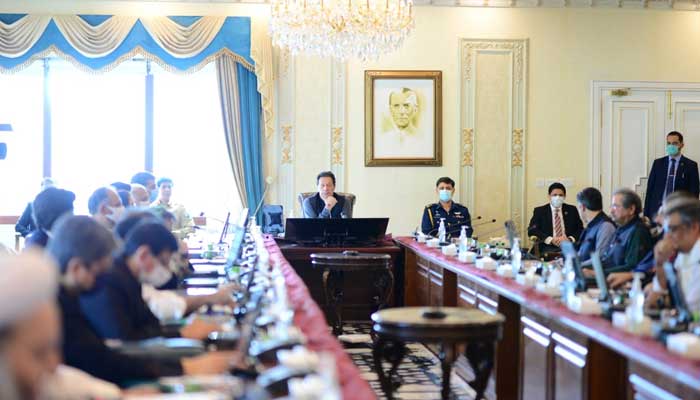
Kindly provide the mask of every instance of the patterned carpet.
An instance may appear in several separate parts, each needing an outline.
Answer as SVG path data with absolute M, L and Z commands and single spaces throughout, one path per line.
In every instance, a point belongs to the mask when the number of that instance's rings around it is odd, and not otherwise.
M 407 344 L 408 354 L 403 360 L 398 370 L 399 375 L 403 383 L 398 390 L 394 392 L 394 398 L 404 400 L 427 400 L 440 399 L 441 381 L 442 374 L 438 358 L 424 346 L 418 343 Z M 359 322 L 349 322 L 344 325 L 344 333 L 352 336 L 354 343 L 346 345 L 346 350 L 380 399 L 386 399 L 380 385 L 377 374 L 374 370 L 370 336 L 371 324 Z M 474 392 L 463 379 L 458 376 L 453 370 L 451 377 L 451 384 L 453 399 L 474 399 Z M 390 364 L 385 364 L 386 371 Z

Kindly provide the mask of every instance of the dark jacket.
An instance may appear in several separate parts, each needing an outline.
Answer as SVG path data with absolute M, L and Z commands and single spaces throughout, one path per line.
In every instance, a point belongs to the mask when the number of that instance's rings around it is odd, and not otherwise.
M 611 245 L 601 258 L 601 262 L 606 275 L 615 272 L 626 272 L 631 271 L 637 267 L 637 266 L 652 248 L 652 239 L 648 228 L 639 217 L 634 217 L 634 219 L 617 229 Z
M 590 253 L 597 250 L 602 254 L 608 248 L 611 241 L 613 240 L 616 229 L 613 222 L 604 212 L 600 212 L 586 227 L 582 233 L 577 244 L 579 258 L 582 263 L 590 259 Z
M 651 219 L 657 212 L 662 203 L 666 188 L 666 183 L 668 175 L 669 161 L 669 157 L 665 156 L 654 160 L 648 179 L 644 205 L 644 215 Z M 700 193 L 700 181 L 698 173 L 698 166 L 696 162 L 685 157 L 681 156 L 677 167 L 674 185 L 674 191 L 687 191 L 697 198 Z
M 449 212 L 445 211 L 440 202 L 427 205 L 424 209 L 421 225 L 421 229 L 425 235 L 437 236 L 441 219 L 444 218 L 445 222 L 446 233 L 448 238 L 457 237 L 461 234 L 461 227 L 466 226 L 466 233 L 468 237 L 472 236 L 473 231 L 471 218 L 467 207 L 453 201 Z
M 343 213 L 346 200 L 344 196 L 333 193 L 333 195 L 337 201 L 337 203 L 329 212 L 325 207 L 325 203 L 321 198 L 319 193 L 316 193 L 315 195 L 305 199 L 303 203 L 303 213 L 305 218 L 342 218 L 344 217 Z
M 36 229 L 26 236 L 25 244 L 25 248 L 44 249 L 48 242 L 49 238 L 48 234 L 44 231 L 40 229 Z
M 22 214 L 18 220 L 15 226 L 15 231 L 21 234 L 22 237 L 26 237 L 30 233 L 36 228 L 32 215 L 33 211 L 33 207 L 30 201 L 25 208 Z
M 141 285 L 124 263 L 118 261 L 110 271 L 100 276 L 97 281 L 94 289 L 80 295 L 80 304 L 87 318 L 99 336 L 105 339 L 140 340 L 164 335 L 159 321 L 150 310 L 142 297 Z
M 528 229 L 528 235 L 537 237 L 543 243 L 548 237 L 553 237 L 553 229 L 552 212 L 550 204 L 546 204 L 535 208 Z M 583 225 L 576 207 L 568 204 L 562 204 L 562 215 L 564 220 L 565 230 L 566 237 L 573 237 L 577 242 L 583 230 Z
M 183 371 L 179 361 L 159 361 L 143 358 L 136 358 L 120 354 L 108 348 L 83 316 L 77 295 L 70 294 L 61 288 L 58 298 L 62 316 L 63 342 L 62 350 L 65 364 L 82 370 L 98 378 L 122 385 L 130 381 L 154 379 L 163 376 L 175 376 L 182 375 Z

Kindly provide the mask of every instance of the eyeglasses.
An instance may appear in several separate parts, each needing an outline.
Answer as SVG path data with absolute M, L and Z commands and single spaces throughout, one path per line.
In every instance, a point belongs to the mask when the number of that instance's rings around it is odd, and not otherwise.
M 686 224 L 680 223 L 682 224 L 671 225 L 669 224 L 664 226 L 664 230 L 669 233 L 676 233 L 682 228 L 686 227 L 688 225 Z

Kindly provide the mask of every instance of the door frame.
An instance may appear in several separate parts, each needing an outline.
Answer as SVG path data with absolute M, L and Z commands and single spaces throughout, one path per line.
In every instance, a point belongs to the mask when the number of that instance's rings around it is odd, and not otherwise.
M 684 82 L 638 81 L 608 81 L 592 80 L 591 83 L 590 130 L 590 150 L 589 154 L 590 170 L 590 175 L 589 180 L 592 186 L 599 188 L 602 186 L 602 173 L 601 166 L 603 126 L 602 125 L 603 106 L 602 99 L 604 92 L 621 89 L 628 90 L 655 90 L 667 92 L 676 91 L 696 91 L 700 92 L 700 83 Z M 669 103 L 667 100 L 666 105 L 666 112 L 668 112 Z

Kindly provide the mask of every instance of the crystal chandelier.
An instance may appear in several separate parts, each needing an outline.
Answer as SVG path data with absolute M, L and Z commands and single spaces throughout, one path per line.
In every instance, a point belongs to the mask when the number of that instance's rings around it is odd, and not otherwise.
M 307 53 L 324 57 L 331 57 L 341 60 L 356 58 L 363 60 L 375 60 L 381 55 L 397 50 L 414 27 L 413 0 L 271 0 L 271 10 L 270 28 L 273 44 L 279 47 L 288 49 L 292 54 Z

